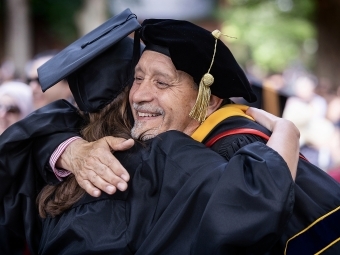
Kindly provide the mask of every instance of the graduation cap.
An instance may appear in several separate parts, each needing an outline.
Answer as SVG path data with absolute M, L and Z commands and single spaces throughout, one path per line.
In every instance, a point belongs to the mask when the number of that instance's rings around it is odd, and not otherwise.
M 207 108 L 209 103 L 210 93 L 220 98 L 224 99 L 232 97 L 242 97 L 249 102 L 256 102 L 256 97 L 251 88 L 248 80 L 245 74 L 226 45 L 219 39 L 221 33 L 217 30 L 211 32 L 187 21 L 164 19 L 147 19 L 142 23 L 142 27 L 138 35 L 146 45 L 146 49 L 157 51 L 169 56 L 177 70 L 183 71 L 192 76 L 196 84 L 199 84 L 199 91 L 196 103 L 190 114 L 191 117 L 201 122 L 205 120 Z
M 89 33 L 75 41 L 44 64 L 38 68 L 39 81 L 44 92 L 55 84 L 64 79 L 68 80 L 69 85 L 79 109 L 85 112 L 96 112 L 112 101 L 126 86 L 132 84 L 134 63 L 133 57 L 137 53 L 133 53 L 134 47 L 133 39 L 126 37 L 140 27 L 137 17 L 128 8 L 126 10 L 110 19 Z

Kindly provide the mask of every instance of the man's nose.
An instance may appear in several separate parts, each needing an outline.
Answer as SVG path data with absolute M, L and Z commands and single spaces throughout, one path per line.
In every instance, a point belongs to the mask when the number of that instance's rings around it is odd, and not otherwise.
M 130 92 L 132 97 L 133 102 L 137 103 L 144 102 L 149 102 L 153 100 L 154 94 L 152 84 L 149 80 L 145 79 L 143 81 L 138 84 L 134 83 L 132 87 Z

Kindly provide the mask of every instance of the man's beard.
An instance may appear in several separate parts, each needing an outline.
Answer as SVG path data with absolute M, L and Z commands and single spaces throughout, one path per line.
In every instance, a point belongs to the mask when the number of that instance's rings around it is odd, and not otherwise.
M 145 141 L 153 138 L 159 134 L 164 132 L 167 130 L 161 131 L 161 130 L 164 120 L 163 120 L 161 124 L 158 127 L 141 132 L 141 130 L 143 127 L 144 121 L 135 122 L 135 123 L 132 129 L 131 130 L 131 134 L 132 138 L 137 139 L 143 141 Z
M 161 108 L 157 107 L 152 107 L 151 105 L 145 104 L 139 105 L 141 104 L 133 103 L 133 108 L 137 110 L 143 110 L 158 113 L 163 116 L 163 120 L 161 124 L 157 127 L 147 130 L 142 132 L 143 128 L 143 125 L 147 125 L 147 121 L 135 121 L 133 128 L 131 130 L 131 134 L 132 138 L 137 139 L 143 141 L 145 141 L 153 138 L 159 134 L 164 121 L 164 112 Z

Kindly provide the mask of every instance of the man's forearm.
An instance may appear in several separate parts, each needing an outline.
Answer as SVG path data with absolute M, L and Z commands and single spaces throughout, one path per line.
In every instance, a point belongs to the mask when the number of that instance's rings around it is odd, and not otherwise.
M 53 153 L 50 158 L 49 162 L 52 169 L 58 180 L 62 181 L 62 178 L 67 176 L 72 172 L 61 167 L 62 164 L 59 159 L 69 145 L 76 140 L 82 138 L 78 136 L 74 136 L 76 137 L 72 137 L 60 144 L 57 148 Z
M 72 173 L 73 172 L 74 162 L 73 160 L 74 152 L 77 148 L 81 148 L 81 146 L 88 143 L 88 142 L 84 140 L 80 137 L 73 137 L 63 143 L 56 150 L 54 155 L 51 156 L 51 168 L 53 161 L 55 167 L 52 169 L 56 169 L 57 172 L 58 170 L 59 169 L 66 170 Z

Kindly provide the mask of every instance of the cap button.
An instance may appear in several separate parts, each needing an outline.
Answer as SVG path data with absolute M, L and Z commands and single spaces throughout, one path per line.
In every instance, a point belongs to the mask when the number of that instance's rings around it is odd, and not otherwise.
M 202 80 L 204 85 L 206 86 L 210 86 L 212 85 L 214 81 L 214 77 L 209 73 L 208 73 L 204 74 L 204 75 Z
M 220 35 L 221 37 L 221 32 L 218 30 L 214 30 L 212 33 L 213 36 L 217 39 L 219 39 Z

